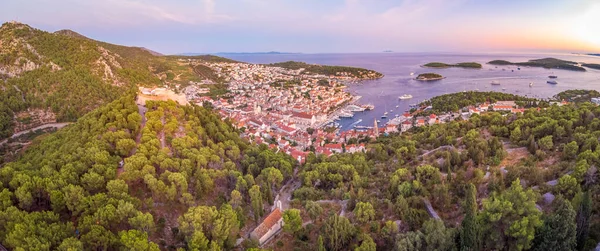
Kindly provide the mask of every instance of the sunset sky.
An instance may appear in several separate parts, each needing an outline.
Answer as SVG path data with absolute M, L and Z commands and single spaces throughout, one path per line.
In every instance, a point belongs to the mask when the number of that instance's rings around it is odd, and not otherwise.
M 401 52 L 475 52 L 534 51 L 580 52 L 600 52 L 600 1 L 595 0 L 241 0 L 18 0 L 0 0 L 0 22 L 16 20 L 44 30 L 71 29 L 94 39 L 120 44 L 142 46 L 167 54 L 190 52 L 208 53 L 223 52 L 251 52 L 274 51 L 313 53 L 366 52 L 379 52 L 385 50 Z

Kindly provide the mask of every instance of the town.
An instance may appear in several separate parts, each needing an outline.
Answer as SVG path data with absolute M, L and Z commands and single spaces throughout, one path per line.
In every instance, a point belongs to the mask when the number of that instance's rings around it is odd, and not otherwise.
M 312 152 L 329 156 L 335 153 L 352 153 L 365 151 L 366 143 L 382 135 L 405 132 L 413 128 L 443 123 L 458 119 L 468 120 L 472 115 L 493 111 L 500 111 L 506 113 L 523 113 L 525 109 L 518 106 L 515 101 L 499 101 L 492 103 L 482 103 L 475 106 L 464 107 L 459 111 L 440 114 L 430 113 L 431 106 L 420 105 L 390 120 L 384 124 L 377 120 L 373 121 L 373 126 L 359 126 L 347 131 L 340 131 L 336 122 L 342 117 L 351 117 L 354 113 L 374 109 L 372 105 L 359 103 L 360 97 L 345 91 L 346 84 L 376 78 L 375 74 L 357 77 L 347 72 L 338 72 L 334 75 L 317 74 L 308 72 L 303 69 L 288 69 L 276 66 L 242 63 L 205 63 L 228 84 L 228 94 L 214 98 L 207 95 L 210 90 L 211 80 L 200 83 L 191 83 L 183 89 L 183 95 L 177 96 L 170 92 L 166 97 L 181 103 L 181 99 L 200 106 L 209 105 L 218 111 L 222 119 L 229 119 L 235 127 L 241 130 L 241 136 L 251 142 L 258 144 L 265 144 L 277 151 L 282 151 L 302 163 L 306 160 L 306 156 Z M 141 89 L 142 94 L 153 95 L 166 90 L 158 88 L 153 90 Z

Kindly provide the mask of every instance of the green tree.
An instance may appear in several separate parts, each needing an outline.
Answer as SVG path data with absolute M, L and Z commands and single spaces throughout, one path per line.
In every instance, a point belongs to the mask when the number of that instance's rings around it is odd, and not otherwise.
M 558 183 L 556 186 L 555 191 L 559 194 L 563 195 L 566 199 L 571 199 L 577 194 L 581 191 L 581 188 L 578 181 L 573 177 L 567 174 L 558 179 Z
M 479 228 L 477 220 L 477 205 L 476 196 L 477 192 L 476 187 L 472 184 L 468 184 L 465 194 L 466 199 L 465 200 L 464 208 L 463 208 L 465 215 L 461 223 L 460 234 L 460 251 L 473 251 L 478 250 L 479 236 Z
M 300 214 L 300 210 L 296 209 L 289 209 L 284 211 L 283 216 L 284 225 L 283 227 L 284 231 L 285 231 L 291 234 L 296 234 L 302 227 L 303 222 L 301 217 Z
M 320 205 L 320 204 L 314 201 L 306 201 L 305 204 L 305 209 L 311 219 L 314 221 L 323 213 L 323 209 Z
M 507 247 L 512 250 L 522 250 L 530 248 L 535 235 L 535 229 L 542 225 L 541 217 L 541 212 L 537 209 L 535 204 L 537 196 L 533 190 L 529 189 L 526 190 L 521 186 L 519 178 L 512 183 L 511 187 L 501 194 L 495 194 L 483 201 L 483 210 L 479 216 L 482 228 L 484 244 L 486 249 L 502 249 Z
M 553 139 L 552 135 L 551 135 L 543 137 L 539 141 L 539 146 L 542 150 L 546 150 L 547 151 L 552 149 L 553 147 Z
M 424 250 L 424 234 L 419 231 L 415 231 L 417 232 L 408 232 L 400 235 L 397 241 L 395 246 L 397 251 L 419 251 Z
M 361 245 L 354 249 L 354 251 L 376 251 L 376 245 L 372 238 L 367 234 L 364 234 L 361 236 L 362 240 Z
M 69 237 L 71 238 L 64 239 L 61 243 L 58 248 L 59 251 L 82 251 L 84 250 L 83 245 L 79 240 L 73 237 Z
M 138 251 L 159 251 L 158 245 L 148 240 L 148 236 L 147 233 L 135 230 L 129 230 L 127 231 L 121 231 L 119 234 L 121 243 L 125 246 L 127 250 Z
M 195 231 L 192 235 L 188 243 L 188 249 L 194 251 L 204 251 L 208 250 L 209 246 L 209 241 L 201 231 Z
M 328 248 L 335 251 L 344 249 L 350 240 L 354 237 L 355 233 L 354 227 L 346 217 L 340 216 L 336 214 L 333 214 L 325 221 L 324 226 L 325 227 L 324 232 L 327 243 Z
M 563 159 L 568 160 L 572 160 L 576 158 L 577 153 L 579 149 L 579 147 L 576 141 L 572 141 L 564 146 L 563 153 Z
M 319 251 L 326 251 L 326 249 L 324 245 L 323 236 L 321 235 L 320 234 L 318 238 L 317 249 Z
M 544 224 L 536 237 L 536 245 L 534 250 L 545 251 L 549 250 L 566 251 L 575 250 L 576 244 L 576 212 L 572 207 L 570 202 L 559 196 L 553 201 L 554 212 L 544 220 Z
M 576 221 L 576 244 L 577 250 L 583 250 L 585 246 L 586 242 L 588 238 L 590 226 L 590 219 L 592 212 L 592 201 L 590 195 L 588 191 L 584 192 L 577 212 Z
M 354 210 L 354 214 L 358 221 L 364 224 L 374 219 L 375 217 L 375 211 L 371 203 L 369 202 L 358 202 Z
M 449 229 L 445 227 L 444 223 L 440 220 L 431 219 L 425 222 L 421 230 L 424 236 L 424 240 L 426 245 L 426 250 L 435 251 L 441 251 L 452 250 L 454 247 L 455 232 L 454 229 Z
M 521 128 L 518 126 L 511 132 L 510 137 L 510 141 L 514 144 L 519 144 L 519 141 L 520 143 L 522 137 Z
M 145 232 L 150 235 L 150 233 L 154 227 L 154 222 L 152 214 L 148 213 L 137 212 L 137 213 L 134 217 L 130 218 L 129 219 L 128 221 L 131 226 L 137 230 Z
M 132 151 L 136 146 L 136 142 L 132 139 L 119 139 L 121 140 L 117 141 L 116 148 L 117 153 L 122 156 L 125 157 L 125 156 L 129 156 Z
M 254 214 L 255 221 L 259 221 L 257 220 L 262 216 L 263 212 L 263 203 L 262 196 L 259 185 L 255 185 L 251 187 L 249 191 L 251 203 Z

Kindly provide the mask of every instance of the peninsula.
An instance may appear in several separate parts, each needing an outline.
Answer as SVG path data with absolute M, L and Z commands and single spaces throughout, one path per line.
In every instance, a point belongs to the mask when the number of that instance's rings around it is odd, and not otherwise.
M 423 74 L 419 74 L 416 78 L 416 80 L 423 81 L 432 81 L 444 79 L 445 78 L 441 75 L 436 73 L 421 73 Z
M 452 64 L 443 63 L 439 62 L 432 62 L 424 65 L 421 67 L 432 68 L 448 68 L 453 67 L 466 68 L 481 69 L 482 67 L 483 66 L 479 63 L 473 62 L 467 62 Z
M 541 59 L 534 59 L 527 62 L 516 62 L 516 63 L 504 60 L 495 60 L 488 62 L 488 64 L 495 65 L 513 65 L 520 66 L 537 67 L 541 67 L 549 69 L 559 69 L 575 71 L 586 71 L 586 69 L 580 66 L 579 66 L 577 62 L 569 61 L 553 58 L 545 58 Z
M 342 66 L 331 66 L 311 64 L 306 63 L 302 62 L 290 61 L 285 62 L 277 63 L 265 65 L 271 67 L 278 67 L 283 68 L 289 70 L 301 70 L 302 73 L 310 75 L 321 75 L 340 76 L 349 77 L 357 79 L 378 79 L 383 77 L 383 74 L 375 71 L 362 68 Z

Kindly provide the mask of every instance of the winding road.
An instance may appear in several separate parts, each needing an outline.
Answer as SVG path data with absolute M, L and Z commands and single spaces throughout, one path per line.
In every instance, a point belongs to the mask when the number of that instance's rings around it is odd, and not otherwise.
M 46 124 L 33 128 L 16 133 L 9 137 L 12 138 L 16 138 L 20 136 L 28 133 L 33 132 L 37 130 L 49 128 L 53 128 L 60 129 L 72 123 L 73 122 L 66 122 L 62 123 L 54 123 Z M 8 139 L 4 139 L 6 140 L 0 141 L 0 146 L 3 145 L 8 142 Z

